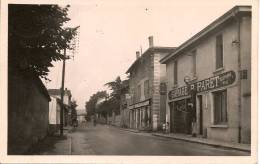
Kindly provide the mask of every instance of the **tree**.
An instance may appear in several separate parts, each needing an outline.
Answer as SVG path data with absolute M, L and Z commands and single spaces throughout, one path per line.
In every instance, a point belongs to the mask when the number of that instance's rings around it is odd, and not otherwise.
M 120 78 L 120 76 L 119 76 L 114 80 L 116 81 L 112 81 L 105 84 L 105 86 L 108 86 L 112 91 L 111 95 L 110 96 L 118 100 L 120 100 L 121 90 L 123 86 L 122 87 L 122 82 Z
M 122 90 L 124 87 L 123 83 L 120 78 L 120 76 L 119 76 L 114 80 L 116 81 L 112 81 L 105 84 L 105 86 L 108 86 L 112 91 L 112 93 L 110 95 L 111 99 L 110 97 L 111 104 L 113 104 L 114 105 L 112 110 L 115 111 L 116 114 L 120 113 L 120 100 L 122 92 Z
M 71 115 L 71 119 L 72 121 L 76 121 L 77 119 L 77 112 L 76 107 L 78 106 L 75 100 L 71 102 L 71 110 L 72 108 Z
M 108 96 L 108 95 L 106 91 L 98 91 L 98 92 L 94 94 L 90 97 L 89 101 L 87 101 L 85 106 L 87 114 L 87 116 L 88 118 L 96 112 L 96 106 L 98 99 L 103 98 L 109 97 Z
M 22 71 L 23 73 L 30 72 L 34 73 L 34 74 L 47 80 L 46 76 L 48 75 L 49 69 L 52 65 L 51 62 L 60 60 L 64 58 L 62 50 L 66 48 L 67 49 L 71 49 L 70 43 L 73 38 L 76 34 L 78 27 L 72 28 L 65 28 L 64 24 L 70 20 L 68 17 L 68 10 L 69 6 L 63 7 L 56 5 L 28 5 L 10 4 L 8 8 L 8 62 L 10 71 Z

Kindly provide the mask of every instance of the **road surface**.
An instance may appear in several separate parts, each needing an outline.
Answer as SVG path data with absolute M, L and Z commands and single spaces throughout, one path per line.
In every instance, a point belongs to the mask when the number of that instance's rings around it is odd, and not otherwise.
M 75 129 L 69 134 L 71 142 L 70 153 L 73 155 L 159 155 L 188 156 L 226 156 L 249 155 L 249 153 L 226 148 L 216 147 L 195 143 L 186 142 L 186 141 L 177 140 L 154 136 L 148 133 L 136 133 L 120 129 L 112 126 L 104 125 L 98 125 L 94 127 L 89 122 L 89 125 L 80 126 Z

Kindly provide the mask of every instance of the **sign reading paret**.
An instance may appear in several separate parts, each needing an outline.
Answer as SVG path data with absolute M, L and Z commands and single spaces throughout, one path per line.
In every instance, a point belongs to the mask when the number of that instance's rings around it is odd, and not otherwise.
M 186 86 L 181 87 L 173 90 L 169 91 L 168 96 L 169 100 L 173 100 L 172 99 L 184 96 L 186 96 L 190 95 L 190 91 L 193 90 L 196 92 L 202 92 L 218 88 L 223 87 L 230 85 L 235 82 L 236 76 L 235 72 L 233 71 L 229 71 L 227 72 L 226 72 L 217 76 L 212 77 L 190 84 L 190 88 L 189 88 Z

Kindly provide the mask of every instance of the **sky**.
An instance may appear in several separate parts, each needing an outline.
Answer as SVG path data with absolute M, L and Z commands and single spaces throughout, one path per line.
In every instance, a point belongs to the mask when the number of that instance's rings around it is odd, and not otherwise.
M 66 60 L 65 87 L 72 91 L 72 99 L 77 101 L 78 109 L 85 109 L 85 102 L 89 100 L 89 97 L 98 91 L 109 89 L 103 85 L 106 83 L 115 80 L 118 75 L 125 80 L 127 70 L 136 59 L 135 53 L 141 49 L 143 53 L 148 47 L 148 37 L 153 36 L 155 46 L 168 46 L 176 47 L 180 45 L 230 9 L 236 5 L 251 5 L 251 0 L 245 0 L 241 1 L 233 0 L 220 0 L 216 1 L 200 0 L 144 0 L 140 1 L 136 0 L 126 0 L 122 1 L 116 0 L 91 0 L 87 1 L 74 1 L 69 9 L 68 16 L 71 19 L 66 26 L 80 26 L 79 42 L 78 53 L 74 54 L 74 59 Z M 61 88 L 62 62 L 56 62 L 50 70 L 48 77 L 52 82 L 45 82 L 48 89 Z

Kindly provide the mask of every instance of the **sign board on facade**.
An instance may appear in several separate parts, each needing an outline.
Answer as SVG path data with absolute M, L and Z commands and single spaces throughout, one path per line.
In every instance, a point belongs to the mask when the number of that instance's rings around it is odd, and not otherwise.
M 190 84 L 190 88 L 189 88 L 186 86 L 181 87 L 173 90 L 169 91 L 168 96 L 169 100 L 175 99 L 176 98 L 190 95 L 190 91 L 193 90 L 197 93 L 207 91 L 218 88 L 223 87 L 230 85 L 235 82 L 236 76 L 236 75 L 234 71 L 229 71 L 222 74 L 212 77 L 206 79 Z
M 146 100 L 146 101 L 141 102 L 131 105 L 129 105 L 129 109 L 140 108 L 141 107 L 150 105 L 150 100 Z

